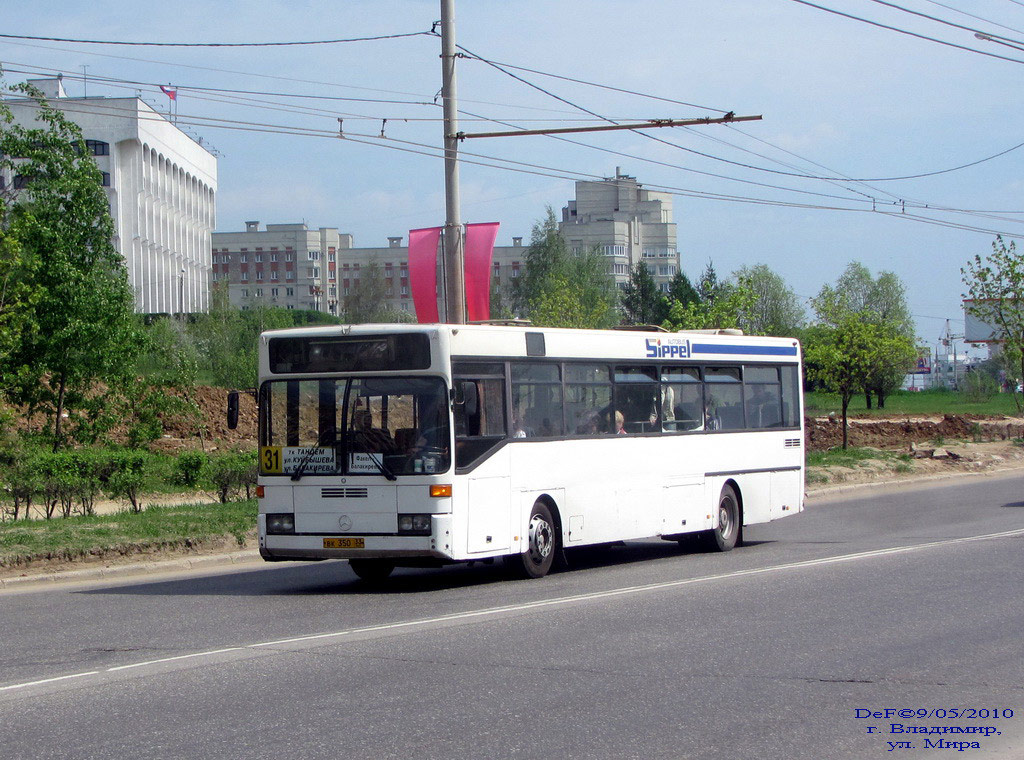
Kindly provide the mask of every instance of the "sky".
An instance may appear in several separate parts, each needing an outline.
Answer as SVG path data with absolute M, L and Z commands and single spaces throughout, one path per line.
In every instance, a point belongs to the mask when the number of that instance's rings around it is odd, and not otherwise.
M 963 332 L 961 267 L 976 254 L 987 254 L 997 233 L 1009 240 L 1024 235 L 1024 100 L 1024 3 L 1017 0 L 814 0 L 733 0 L 729 2 L 597 0 L 456 0 L 456 40 L 467 55 L 458 61 L 459 130 L 466 132 L 638 122 L 650 119 L 761 115 L 763 120 L 736 124 L 573 135 L 471 139 L 461 143 L 462 222 L 500 221 L 499 246 L 529 235 L 549 206 L 557 213 L 574 195 L 574 180 L 614 176 L 617 167 L 648 188 L 672 192 L 682 268 L 695 281 L 710 260 L 721 277 L 743 266 L 766 263 L 805 301 L 836 280 L 851 260 L 902 278 L 922 343 L 932 346 L 947 327 Z M 52 1 L 5 6 L 3 34 L 117 42 L 264 43 L 391 37 L 329 44 L 249 47 L 127 46 L 0 37 L 0 56 L 7 84 L 62 72 L 68 95 L 140 96 L 165 114 L 171 104 L 158 85 L 177 88 L 177 122 L 218 153 L 217 231 L 238 231 L 249 220 L 336 228 L 353 236 L 356 247 L 386 246 L 388 237 L 444 223 L 440 38 L 429 33 L 440 16 L 440 0 L 249 0 L 245 2 L 124 0 Z

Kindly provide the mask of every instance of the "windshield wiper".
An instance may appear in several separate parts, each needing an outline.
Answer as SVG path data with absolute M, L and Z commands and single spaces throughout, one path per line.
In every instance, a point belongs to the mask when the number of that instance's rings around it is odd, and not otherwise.
M 383 451 L 379 454 L 380 460 L 375 459 L 373 453 L 367 452 L 368 457 L 385 477 L 390 481 L 396 481 L 397 479 L 396 475 L 383 463 L 384 457 Z

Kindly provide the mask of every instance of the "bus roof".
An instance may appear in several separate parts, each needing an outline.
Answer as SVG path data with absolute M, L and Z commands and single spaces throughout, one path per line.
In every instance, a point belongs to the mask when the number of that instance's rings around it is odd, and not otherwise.
M 273 338 L 308 338 L 319 339 L 348 336 L 420 333 L 436 336 L 454 357 L 537 358 L 573 358 L 627 361 L 678 360 L 714 361 L 747 361 L 800 362 L 800 348 L 797 339 L 736 334 L 725 334 L 721 331 L 702 331 L 658 332 L 553 328 L 503 325 L 390 324 L 333 325 L 268 331 L 261 335 L 263 343 Z

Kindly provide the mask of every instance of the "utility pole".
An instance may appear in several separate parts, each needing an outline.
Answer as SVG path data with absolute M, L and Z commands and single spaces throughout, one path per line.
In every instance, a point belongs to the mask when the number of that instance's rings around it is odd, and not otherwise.
M 454 0 L 441 0 L 441 36 L 442 86 L 446 211 L 446 220 L 443 239 L 444 284 L 445 298 L 444 320 L 448 323 L 465 324 L 464 253 L 461 223 L 459 189 L 457 104 L 456 97 L 456 57 Z
M 464 246 L 460 213 L 458 147 L 460 140 L 477 138 L 543 135 L 618 130 L 635 130 L 761 120 L 761 116 L 737 116 L 731 111 L 718 118 L 680 119 L 654 119 L 634 124 L 610 124 L 599 126 L 479 133 L 463 133 L 458 131 L 458 119 L 456 89 L 456 62 L 458 55 L 455 39 L 455 0 L 441 0 L 441 40 L 442 86 L 441 91 L 443 110 L 446 214 L 443 240 L 444 306 L 444 321 L 453 324 L 465 324 L 466 318 L 464 275 Z

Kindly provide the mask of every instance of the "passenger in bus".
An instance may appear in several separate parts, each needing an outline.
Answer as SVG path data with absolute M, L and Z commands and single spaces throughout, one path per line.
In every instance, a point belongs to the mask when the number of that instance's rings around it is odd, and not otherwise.
M 372 412 L 368 409 L 356 409 L 353 413 L 353 434 L 352 439 L 355 449 L 370 453 L 394 453 L 398 450 L 396 443 L 387 432 L 382 429 L 373 427 Z
M 662 385 L 662 394 L 661 405 L 663 425 L 664 430 L 676 430 L 675 399 L 675 393 L 673 385 Z
M 521 417 L 518 412 L 514 412 L 512 416 L 512 431 L 511 438 L 524 438 L 528 437 L 528 433 L 521 421 Z
M 625 417 L 621 411 L 616 410 L 614 413 L 614 434 L 619 435 L 625 435 L 628 433 L 624 428 Z
M 544 417 L 541 421 L 539 429 L 539 436 L 557 436 L 559 433 L 555 426 L 549 417 Z
M 705 422 L 704 429 L 709 430 L 717 430 L 721 429 L 721 421 L 717 413 L 717 408 L 712 398 L 708 398 L 705 403 Z
M 593 410 L 589 410 L 582 412 L 575 432 L 579 435 L 597 435 L 600 431 L 600 412 Z

